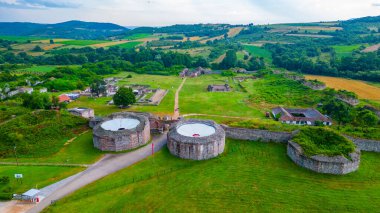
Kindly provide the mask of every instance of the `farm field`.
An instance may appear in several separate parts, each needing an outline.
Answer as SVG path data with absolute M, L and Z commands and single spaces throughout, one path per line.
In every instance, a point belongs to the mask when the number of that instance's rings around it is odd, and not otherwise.
M 153 36 L 152 34 L 144 33 L 138 33 L 136 34 L 135 34 L 124 37 L 124 39 L 135 40 L 147 38 Z
M 370 52 L 374 52 L 378 50 L 379 50 L 380 46 L 380 44 L 375 44 L 377 45 L 370 46 L 363 50 L 363 52 L 368 52 L 366 53 Z
M 360 97 L 358 98 L 365 99 L 373 100 L 379 102 L 380 102 L 380 88 L 366 83 L 362 81 L 357 80 L 353 80 L 342 78 L 332 77 L 322 76 L 306 75 L 306 79 L 312 80 L 316 79 L 325 83 L 328 87 L 333 88 L 339 90 L 345 90 L 354 92 Z
M 267 63 L 272 61 L 272 56 L 270 52 L 260 47 L 255 46 L 251 45 L 244 45 L 244 49 L 254 56 L 259 57 L 263 57 Z
M 376 162 L 380 160 L 380 155 L 375 153 L 362 153 L 361 167 L 357 172 L 344 176 L 318 174 L 297 166 L 286 156 L 286 146 L 282 144 L 265 143 L 227 140 L 225 153 L 218 158 L 206 161 L 190 161 L 177 158 L 171 155 L 166 147 L 152 157 L 128 168 L 111 175 L 89 185 L 49 207 L 43 212 L 75 212 L 79 209 L 84 212 L 102 212 L 109 211 L 138 212 L 142 211 L 157 212 L 212 212 L 216 209 L 227 212 L 302 212 L 306 209 L 312 209 L 317 212 L 369 212 L 380 208 L 380 176 L 378 172 L 380 165 Z
M 55 42 L 58 43 L 67 45 L 84 46 L 99 44 L 109 42 L 111 41 L 101 40 L 69 40 L 65 41 Z
M 207 47 L 201 47 L 199 48 L 185 49 L 181 49 L 167 50 L 170 51 L 175 51 L 181 53 L 186 53 L 191 55 L 192 56 L 201 56 L 205 58 L 206 58 L 210 55 L 211 51 L 211 48 Z
M 133 42 L 125 42 L 121 44 L 113 45 L 116 46 L 127 49 L 135 48 L 137 46 L 143 43 L 144 42 L 137 41 Z
M 0 35 L 0 39 L 3 39 L 11 41 L 21 42 L 21 43 L 25 42 L 30 41 L 45 40 L 47 38 L 39 37 L 23 36 L 8 36 Z
M 352 52 L 355 50 L 357 50 L 362 46 L 364 45 L 360 44 L 356 44 L 354 45 L 338 45 L 332 46 L 337 54 L 338 57 L 343 57 L 352 56 Z
M 16 166 L 0 165 L 0 177 L 6 176 L 9 177 L 10 181 L 9 183 L 4 185 L 2 183 L 0 186 L 0 199 L 10 199 L 13 193 L 23 193 L 32 188 L 42 188 L 70 176 L 82 171 L 84 168 L 76 167 L 47 166 Z M 14 177 L 15 174 L 23 174 L 22 183 L 16 181 Z

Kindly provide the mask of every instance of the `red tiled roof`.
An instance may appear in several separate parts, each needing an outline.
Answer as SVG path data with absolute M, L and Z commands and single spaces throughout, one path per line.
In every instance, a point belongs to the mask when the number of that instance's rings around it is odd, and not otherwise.
M 59 98 L 59 103 L 65 102 L 69 102 L 71 100 L 69 96 L 65 95 L 60 95 Z

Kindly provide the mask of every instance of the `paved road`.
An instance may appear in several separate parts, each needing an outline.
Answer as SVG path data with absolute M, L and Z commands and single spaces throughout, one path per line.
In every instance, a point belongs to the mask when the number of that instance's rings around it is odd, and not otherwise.
M 186 80 L 186 78 L 184 78 L 181 84 L 178 88 L 175 94 L 175 98 L 174 111 L 173 118 L 171 119 L 176 120 L 178 119 L 180 115 L 179 110 L 179 94 Z
M 52 201 L 58 200 L 75 191 L 101 178 L 118 171 L 138 162 L 151 155 L 152 149 L 150 144 L 146 146 L 132 152 L 127 153 L 123 154 L 110 154 L 105 157 L 101 160 L 89 167 L 88 169 L 81 173 L 74 179 L 65 185 L 61 186 L 43 200 L 33 208 L 28 211 L 28 213 L 36 213 L 41 211 L 45 208 L 50 205 Z M 155 152 L 159 150 L 166 144 L 167 136 L 168 135 L 164 134 L 153 138 L 152 142 L 154 145 L 154 150 Z

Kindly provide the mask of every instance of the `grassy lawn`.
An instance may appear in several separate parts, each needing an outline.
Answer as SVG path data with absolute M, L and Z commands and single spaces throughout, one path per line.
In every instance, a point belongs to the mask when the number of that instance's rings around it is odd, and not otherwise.
M 111 41 L 103 40 L 67 40 L 69 41 L 65 41 L 55 42 L 58 43 L 68 45 L 85 46 L 97 44 L 109 42 Z
M 93 163 L 101 157 L 103 153 L 94 147 L 92 137 L 92 131 L 89 131 L 77 137 L 73 140 L 66 143 L 61 150 L 54 154 L 50 156 L 38 158 L 17 158 L 20 163 L 51 163 L 74 164 L 89 164 Z M 15 162 L 15 157 L 0 159 L 0 162 Z
M 260 47 L 255 46 L 251 45 L 244 45 L 244 49 L 254 56 L 259 57 L 263 57 L 267 63 L 271 62 L 272 61 L 272 57 L 271 52 Z
M 229 140 L 227 144 L 225 153 L 219 158 L 206 161 L 196 161 L 182 160 L 171 155 L 166 148 L 146 160 L 91 184 L 69 196 L 59 201 L 44 212 L 77 212 L 79 208 L 81 212 L 213 212 L 217 209 L 224 212 L 304 212 L 311 209 L 316 212 L 370 212 L 380 208 L 380 164 L 376 163 L 380 160 L 380 154 L 363 152 L 361 166 L 357 172 L 342 176 L 318 174 L 297 166 L 286 156 L 286 146 L 282 144 L 265 143 Z
M 240 116 L 253 117 L 262 116 L 262 112 L 258 109 L 250 107 L 247 103 L 249 94 L 247 93 L 236 91 L 240 88 L 233 82 L 231 78 L 225 77 L 218 75 L 205 75 L 197 78 L 188 78 L 180 94 L 180 110 L 181 114 L 190 114 L 194 113 L 216 115 Z M 207 86 L 211 84 L 224 84 L 227 82 L 234 90 L 230 92 L 207 92 Z
M 135 48 L 136 46 L 141 44 L 144 42 L 128 42 L 126 43 L 115 45 L 116 46 L 127 49 Z
M 32 188 L 39 188 L 39 189 L 54 183 L 60 180 L 75 174 L 83 170 L 83 168 L 69 167 L 47 166 L 8 166 L 2 165 L 0 168 L 0 177 L 6 176 L 9 177 L 10 181 L 8 184 L 0 184 L 0 199 L 4 199 L 9 198 L 14 193 L 23 193 Z M 22 183 L 17 181 L 14 177 L 15 174 L 23 174 L 23 179 Z

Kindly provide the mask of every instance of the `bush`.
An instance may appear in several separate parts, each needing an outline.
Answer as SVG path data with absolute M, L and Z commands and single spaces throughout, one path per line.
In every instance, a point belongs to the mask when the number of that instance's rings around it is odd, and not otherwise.
M 337 133 L 332 130 L 326 128 L 316 127 L 308 127 L 300 130 L 299 134 L 296 135 L 292 140 L 303 148 L 305 155 L 310 156 L 318 155 L 333 156 L 337 156 L 342 155 L 348 158 L 350 153 L 354 152 L 355 148 L 354 143 Z

